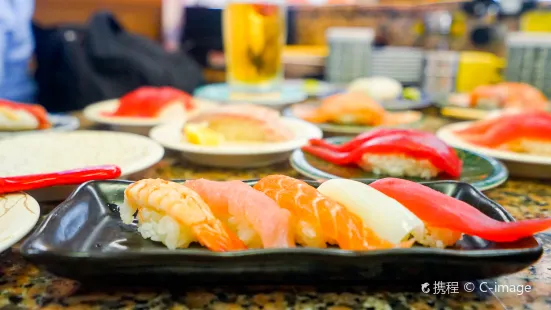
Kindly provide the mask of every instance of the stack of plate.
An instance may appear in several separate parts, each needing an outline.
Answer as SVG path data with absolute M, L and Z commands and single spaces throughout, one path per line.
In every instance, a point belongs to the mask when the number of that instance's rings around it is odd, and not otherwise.
M 392 78 L 406 84 L 414 84 L 419 85 L 421 81 L 424 55 L 424 53 L 422 49 L 408 47 L 383 47 L 385 48 L 374 49 L 372 53 L 372 71 L 371 75 L 376 76 L 384 76 Z
M 544 92 L 546 96 L 551 96 L 551 35 L 546 33 L 527 33 L 520 32 L 508 34 L 507 43 L 508 49 L 506 77 L 507 81 L 523 82 L 535 86 Z

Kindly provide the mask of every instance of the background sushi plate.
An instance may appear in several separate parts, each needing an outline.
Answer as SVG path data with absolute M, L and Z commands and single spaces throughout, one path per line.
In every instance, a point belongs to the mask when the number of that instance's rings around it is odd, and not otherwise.
M 0 139 L 12 137 L 16 135 L 31 133 L 39 132 L 62 131 L 73 131 L 78 129 L 80 125 L 78 118 L 70 115 L 63 115 L 49 114 L 48 118 L 52 126 L 50 129 L 41 130 L 39 131 L 35 130 L 31 131 L 4 132 L 0 132 Z
M 0 195 L 0 253 L 9 248 L 27 235 L 37 223 L 40 213 L 40 209 L 39 205 L 35 199 L 27 194 L 23 193 L 11 193 L 13 194 Z
M 444 126 L 437 132 L 437 136 L 451 146 L 458 147 L 490 157 L 497 159 L 505 164 L 510 174 L 514 176 L 523 177 L 543 179 L 551 179 L 551 157 L 525 154 L 507 151 L 497 150 L 478 146 L 465 142 L 456 136 L 453 132 L 460 129 L 465 128 L 471 124 L 471 122 L 461 122 Z
M 113 130 L 138 134 L 147 136 L 153 127 L 160 124 L 174 122 L 183 122 L 186 118 L 191 117 L 201 112 L 219 106 L 215 103 L 210 101 L 193 98 L 197 105 L 197 109 L 185 115 L 183 109 L 180 113 L 172 113 L 165 118 L 146 118 L 124 117 L 115 117 L 105 116 L 104 113 L 112 113 L 119 107 L 119 100 L 117 99 L 108 100 L 92 104 L 88 106 L 84 109 L 83 114 L 87 119 L 93 122 L 109 126 Z
M 75 131 L 71 132 L 55 132 L 27 134 L 0 140 L 0 176 L 14 176 L 63 171 L 97 165 L 112 164 L 119 166 L 122 172 L 121 178 L 138 178 L 141 173 L 161 160 L 164 155 L 163 147 L 146 137 L 128 133 L 101 131 Z M 28 191 L 28 193 L 40 202 L 47 201 L 63 201 L 77 186 L 58 186 Z
M 507 180 L 508 176 L 508 171 L 505 166 L 495 159 L 466 150 L 462 149 L 455 149 L 463 162 L 463 166 L 462 173 L 458 181 L 468 183 L 480 190 L 487 190 L 499 186 Z M 296 150 L 292 155 L 290 159 L 291 166 L 300 173 L 305 176 L 316 180 L 323 179 L 341 178 L 358 179 L 379 179 L 385 177 L 364 171 L 363 169 L 353 166 L 339 166 L 326 161 L 304 152 L 300 150 Z M 350 137 L 333 137 L 326 140 L 332 143 L 339 144 L 350 140 Z M 406 178 L 418 182 L 427 180 L 412 178 Z M 437 177 L 437 180 L 445 180 L 445 177 Z
M 150 137 L 168 149 L 179 152 L 183 158 L 191 162 L 206 166 L 230 168 L 240 168 L 261 167 L 279 162 L 286 161 L 294 150 L 307 144 L 309 139 L 322 137 L 322 133 L 319 128 L 311 124 L 301 120 L 292 118 L 282 118 L 283 124 L 293 132 L 296 136 L 291 140 L 286 142 L 236 145 L 205 146 L 188 143 L 182 133 L 182 125 L 176 124 L 167 124 L 158 126 L 151 130 Z
M 371 126 L 359 125 L 346 125 L 330 123 L 323 123 L 314 125 L 318 126 L 324 133 L 331 135 L 355 135 L 371 130 L 376 127 Z M 417 121 L 405 124 L 394 126 L 392 127 L 403 128 L 415 128 L 421 125 L 424 119 L 424 115 L 420 112 L 416 111 L 413 113 L 418 113 L 418 117 Z M 293 113 L 292 108 L 286 108 L 282 113 L 283 116 L 296 118 L 300 119 Z M 383 126 L 377 126 L 378 129 Z M 303 103 L 306 104 L 311 104 L 309 103 Z
M 64 202 L 54 209 L 21 246 L 20 251 L 24 257 L 58 275 L 88 282 L 100 282 L 103 286 L 106 275 L 116 284 L 151 285 L 175 281 L 178 285 L 223 284 L 326 284 L 344 283 L 369 284 L 384 282 L 401 283 L 421 283 L 427 281 L 455 281 L 491 278 L 520 271 L 537 261 L 543 253 L 541 245 L 532 237 L 509 243 L 491 243 L 478 238 L 465 236 L 455 248 L 443 249 L 415 247 L 407 249 L 397 249 L 370 251 L 347 251 L 334 248 L 326 249 L 304 248 L 300 247 L 289 249 L 262 249 L 231 252 L 214 252 L 201 248 L 192 248 L 171 250 L 153 241 L 142 238 L 134 225 L 122 224 L 117 206 L 123 202 L 125 189 L 131 182 L 113 180 L 88 182 L 82 185 Z M 437 190 L 473 205 L 488 216 L 503 221 L 513 221 L 512 217 L 501 207 L 468 184 L 448 181 L 426 183 Z M 307 181 L 314 186 L 319 186 L 316 182 Z M 252 186 L 256 181 L 247 181 Z

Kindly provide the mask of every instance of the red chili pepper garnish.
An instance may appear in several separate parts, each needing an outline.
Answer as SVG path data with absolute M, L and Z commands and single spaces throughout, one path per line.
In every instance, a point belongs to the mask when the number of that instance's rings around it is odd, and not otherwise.
M 353 144 L 354 148 L 350 150 L 339 151 L 321 146 L 308 145 L 303 147 L 302 150 L 327 161 L 339 165 L 348 165 L 352 164 L 361 165 L 364 154 L 383 155 L 402 154 L 420 160 L 427 160 L 438 169 L 453 177 L 461 176 L 462 164 L 454 149 L 449 146 L 432 134 L 420 132 L 412 133 L 412 130 L 398 130 L 394 132 L 389 131 L 376 137 L 370 138 L 358 145 Z
M 11 109 L 18 110 L 23 110 L 33 115 L 37 119 L 38 123 L 38 129 L 47 129 L 51 127 L 51 123 L 48 119 L 48 114 L 46 110 L 43 106 L 35 104 L 17 103 L 6 100 L 0 99 L 0 105 Z
M 79 169 L 69 170 L 60 172 L 40 174 L 0 178 L 0 194 L 5 193 L 17 192 L 53 186 L 78 184 L 93 180 L 99 180 L 114 179 L 120 177 L 121 173 L 121 169 L 117 166 L 113 165 L 104 165 L 100 166 L 95 166 Z
M 421 184 L 406 180 L 393 178 L 387 178 L 372 182 L 370 186 L 377 190 L 398 201 L 431 227 L 444 228 L 496 242 L 509 242 L 528 237 L 551 228 L 551 218 L 525 220 L 514 222 L 502 222 L 491 218 L 469 204 L 446 195 Z
M 144 86 L 133 91 L 120 98 L 120 103 L 118 109 L 112 113 L 103 113 L 108 116 L 131 117 L 144 117 L 146 118 L 157 117 L 164 107 L 175 102 L 179 102 L 183 104 L 186 110 L 191 110 L 196 107 L 191 95 L 177 89 L 170 87 L 158 87 Z

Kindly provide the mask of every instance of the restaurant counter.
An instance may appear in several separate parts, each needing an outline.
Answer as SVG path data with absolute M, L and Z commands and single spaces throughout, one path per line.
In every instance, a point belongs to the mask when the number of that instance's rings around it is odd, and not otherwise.
M 88 287 L 75 281 L 57 277 L 25 261 L 18 252 L 18 245 L 0 255 L 0 310 L 23 309 L 58 309 L 62 308 L 79 309 L 329 309 L 333 310 L 356 309 L 551 309 L 551 233 L 544 233 L 536 236 L 544 246 L 544 255 L 538 263 L 516 274 L 498 278 L 496 283 L 488 281 L 487 287 L 477 282 L 476 287 L 484 286 L 481 291 L 469 293 L 464 290 L 464 283 L 459 283 L 457 292 L 441 292 L 442 294 L 426 294 L 421 292 L 421 285 L 400 292 L 399 285 L 388 290 L 367 290 L 359 288 L 334 287 L 330 290 L 305 287 L 291 287 L 247 288 L 234 293 L 235 289 L 194 289 L 174 288 L 170 290 L 123 289 Z M 517 219 L 551 216 L 551 182 L 516 179 L 512 178 L 503 185 L 485 193 L 492 199 L 502 205 Z M 166 158 L 148 172 L 146 177 L 157 177 L 169 179 L 205 178 L 214 179 L 244 179 L 259 178 L 269 174 L 277 173 L 300 177 L 286 162 L 270 168 L 255 169 L 228 170 L 199 167 L 177 160 L 172 154 L 167 154 Z M 46 215 L 55 205 L 42 206 L 42 214 Z M 514 288 L 529 288 L 524 293 L 513 292 Z M 429 288 L 433 293 L 434 283 L 429 283 Z M 495 288 L 493 294 L 489 288 Z

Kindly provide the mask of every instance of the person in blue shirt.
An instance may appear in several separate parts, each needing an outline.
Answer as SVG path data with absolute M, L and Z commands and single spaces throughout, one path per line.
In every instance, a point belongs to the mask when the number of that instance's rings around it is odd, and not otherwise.
M 29 70 L 29 64 L 33 55 L 34 47 L 34 40 L 32 30 L 32 18 L 34 10 L 34 0 L 0 0 L 0 98 L 14 101 L 31 103 L 35 101 L 36 87 L 33 79 L 32 74 Z

